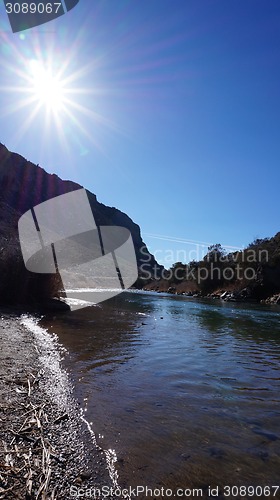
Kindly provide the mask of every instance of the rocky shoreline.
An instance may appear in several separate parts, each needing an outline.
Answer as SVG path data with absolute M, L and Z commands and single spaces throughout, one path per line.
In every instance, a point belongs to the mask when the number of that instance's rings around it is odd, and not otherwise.
M 195 298 L 202 298 L 219 299 L 223 301 L 230 302 L 242 302 L 257 303 L 271 305 L 280 305 L 280 293 L 273 294 L 265 299 L 259 300 L 256 299 L 250 287 L 246 287 L 240 290 L 236 290 L 232 288 L 228 290 L 224 289 L 219 289 L 213 292 L 204 295 L 201 291 L 195 289 L 191 290 L 185 290 L 177 286 L 171 286 L 167 287 L 165 282 L 163 286 L 159 285 L 155 285 L 154 283 L 143 288 L 144 291 L 153 291 L 159 293 L 164 293 Z
M 95 488 L 100 488 L 105 485 L 111 488 L 117 487 L 117 475 L 107 453 L 95 444 L 93 432 L 81 413 L 77 402 L 73 399 L 67 373 L 61 369 L 61 353 L 53 337 L 39 327 L 37 332 L 35 317 L 24 316 L 20 317 L 2 310 L 0 321 L 0 338 L 1 342 L 0 361 L 1 384 L 0 397 L 0 499 L 28 499 L 53 500 L 75 498 L 75 492 L 85 492 L 84 496 Z

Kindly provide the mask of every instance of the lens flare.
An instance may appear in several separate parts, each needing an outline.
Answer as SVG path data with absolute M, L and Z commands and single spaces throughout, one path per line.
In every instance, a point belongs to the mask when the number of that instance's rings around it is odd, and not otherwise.
M 4 31 L 0 35 L 1 47 L 0 62 L 5 71 L 1 77 L 0 94 L 5 96 L 4 104 L 1 109 L 1 118 L 9 120 L 14 119 L 15 125 L 12 138 L 14 144 L 20 143 L 25 137 L 29 137 L 33 129 L 33 134 L 40 142 L 43 151 L 49 151 L 49 145 L 55 143 L 70 159 L 74 148 L 78 149 L 81 156 L 86 155 L 92 147 L 103 155 L 107 155 L 103 142 L 104 135 L 127 134 L 113 118 L 105 99 L 115 94 L 115 88 L 109 86 L 100 78 L 102 66 L 105 60 L 99 55 L 87 62 L 80 55 L 80 38 L 83 32 L 83 26 L 80 31 L 71 45 L 61 48 L 57 43 L 57 35 L 36 33 L 31 37 L 26 36 L 11 40 Z
M 57 76 L 53 74 L 51 68 L 45 68 L 39 61 L 35 60 L 31 60 L 28 64 L 31 78 L 30 85 L 30 92 L 34 94 L 34 99 L 47 108 L 47 110 L 54 112 L 54 113 L 62 109 L 65 100 L 64 89 L 63 84 Z

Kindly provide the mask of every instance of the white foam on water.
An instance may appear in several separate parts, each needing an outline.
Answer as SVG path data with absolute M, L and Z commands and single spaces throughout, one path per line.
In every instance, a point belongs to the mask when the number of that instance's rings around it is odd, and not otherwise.
M 67 406 L 68 408 L 70 391 L 70 386 L 67 374 L 64 370 L 61 369 L 61 354 L 68 351 L 59 344 L 57 335 L 52 335 L 46 330 L 40 327 L 36 318 L 26 315 L 22 315 L 20 321 L 23 326 L 33 333 L 39 355 L 39 359 L 42 366 L 42 371 L 45 375 L 44 380 L 48 392 L 56 400 L 58 405 L 61 410 Z
M 62 353 L 67 353 L 67 350 L 59 343 L 58 336 L 54 333 L 50 334 L 48 330 L 38 325 L 39 319 L 25 314 L 20 317 L 20 323 L 26 328 L 34 334 L 34 338 L 36 342 L 39 355 L 39 359 L 42 365 L 42 370 L 45 376 L 46 388 L 49 393 L 56 401 L 60 409 L 65 411 L 69 404 L 71 391 L 71 386 L 69 380 L 68 373 L 61 366 L 61 359 Z M 118 482 L 118 473 L 115 466 L 117 460 L 117 456 L 115 450 L 111 449 L 106 450 L 100 447 L 97 442 L 96 437 L 91 425 L 85 417 L 81 409 L 79 417 L 86 426 L 90 434 L 94 446 L 100 450 L 105 454 L 108 473 L 113 485 L 116 489 L 120 489 Z M 129 495 L 122 498 L 130 499 Z
M 123 289 L 119 288 L 76 288 L 72 289 L 65 289 L 65 292 L 68 293 L 95 293 L 112 292 L 116 292 L 123 291 Z
M 79 306 L 83 307 L 95 305 L 94 303 L 80 299 L 72 298 L 65 298 L 64 301 L 67 304 L 71 307 L 72 306 Z

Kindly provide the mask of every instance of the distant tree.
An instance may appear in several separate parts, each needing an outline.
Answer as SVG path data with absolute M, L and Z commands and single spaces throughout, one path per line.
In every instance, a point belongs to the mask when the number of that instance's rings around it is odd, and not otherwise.
M 248 246 L 248 248 L 250 248 L 261 245 L 269 241 L 269 238 L 268 237 L 262 238 L 258 238 L 258 237 L 254 239 L 253 242 L 251 242 Z
M 191 269 L 197 269 L 199 264 L 196 260 L 193 260 L 189 262 L 188 267 Z
M 177 283 L 186 279 L 186 277 L 187 265 L 182 263 L 183 262 L 177 262 L 173 264 L 173 265 L 170 269 L 171 277 L 172 275 L 171 280 L 173 283 Z
M 221 257 L 225 256 L 226 252 L 226 251 L 219 242 L 216 244 L 211 245 L 208 247 L 208 251 L 203 260 L 205 261 L 212 262 L 218 262 L 221 258 Z

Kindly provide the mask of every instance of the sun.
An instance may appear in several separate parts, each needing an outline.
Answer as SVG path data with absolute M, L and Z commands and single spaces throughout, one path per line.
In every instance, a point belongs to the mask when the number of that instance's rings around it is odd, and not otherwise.
M 99 72 L 103 62 L 102 58 L 94 58 L 85 63 L 80 56 L 80 43 L 75 39 L 67 51 L 57 50 L 56 36 L 48 36 L 47 39 L 36 36 L 29 38 L 20 37 L 20 44 L 8 41 L 4 33 L 0 33 L 0 41 L 4 42 L 8 54 L 0 55 L 1 67 L 5 67 L 4 78 L 1 76 L 0 95 L 7 94 L 7 99 L 1 110 L 1 117 L 13 117 L 17 125 L 14 130 L 13 141 L 17 144 L 36 127 L 34 132 L 46 149 L 52 139 L 59 141 L 59 146 L 70 156 L 73 146 L 80 151 L 80 155 L 85 156 L 91 147 L 107 155 L 100 141 L 104 130 L 113 136 L 117 133 L 123 133 L 116 122 L 108 114 L 104 101 L 105 97 L 115 94 L 115 89 L 110 89 L 100 78 Z
M 34 100 L 38 102 L 41 106 L 45 107 L 47 111 L 55 113 L 62 110 L 66 101 L 65 94 L 65 89 L 63 83 L 57 75 L 54 75 L 51 68 L 47 68 L 40 62 L 36 60 L 31 60 L 28 64 L 30 75 L 30 93 L 33 94 Z

